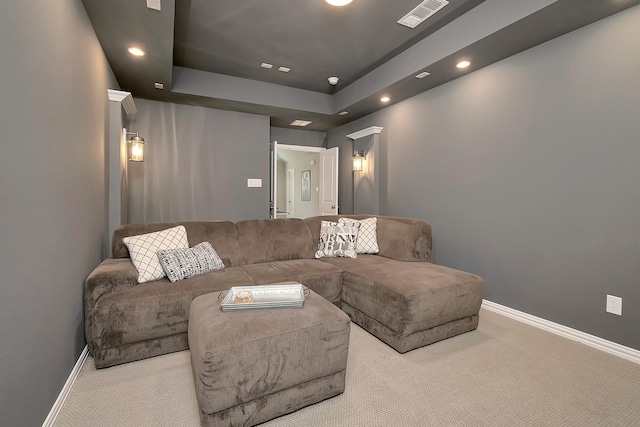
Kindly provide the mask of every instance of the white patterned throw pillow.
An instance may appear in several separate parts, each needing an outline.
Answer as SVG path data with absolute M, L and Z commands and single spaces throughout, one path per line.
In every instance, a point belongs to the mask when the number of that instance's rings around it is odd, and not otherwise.
M 339 218 L 339 223 L 349 223 L 358 222 L 360 225 L 356 246 L 356 252 L 359 254 L 375 254 L 379 253 L 379 247 L 377 241 L 377 217 L 372 217 L 361 220 L 355 220 L 347 218 Z
M 320 241 L 314 258 L 331 257 L 344 257 L 357 258 L 356 245 L 360 224 L 355 222 L 350 222 L 340 223 L 322 220 L 321 222 Z
M 138 272 L 138 283 L 143 283 L 159 279 L 165 277 L 165 273 L 159 261 L 157 251 L 165 249 L 183 249 L 188 248 L 188 242 L 185 226 L 178 226 L 168 229 L 151 233 L 123 238 L 123 243 L 127 246 L 132 261 Z
M 217 253 L 209 242 L 203 242 L 193 247 L 185 249 L 167 249 L 158 251 L 157 254 L 164 271 L 171 282 L 175 282 L 209 272 L 226 268 Z

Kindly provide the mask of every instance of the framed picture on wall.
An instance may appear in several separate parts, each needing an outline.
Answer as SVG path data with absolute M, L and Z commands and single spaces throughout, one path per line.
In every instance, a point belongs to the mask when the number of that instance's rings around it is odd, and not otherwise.
M 311 170 L 306 170 L 301 172 L 301 201 L 311 201 L 311 183 L 310 178 Z

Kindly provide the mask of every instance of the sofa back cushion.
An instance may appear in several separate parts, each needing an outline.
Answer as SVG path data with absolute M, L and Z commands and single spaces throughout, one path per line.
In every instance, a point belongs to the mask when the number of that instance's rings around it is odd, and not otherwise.
M 234 267 L 240 265 L 241 259 L 236 226 L 233 222 L 225 221 L 194 221 L 192 222 L 172 222 L 131 224 L 121 225 L 115 229 L 112 242 L 113 258 L 122 258 L 129 257 L 129 253 L 122 240 L 125 237 L 149 233 L 166 229 L 180 225 L 184 225 L 186 229 L 190 248 L 205 241 L 209 242 L 218 254 L 226 267 Z
M 276 261 L 300 259 L 313 259 L 317 246 L 317 240 L 314 240 L 306 223 L 303 219 L 287 218 L 282 219 L 247 220 L 236 222 L 238 233 L 238 239 L 242 256 L 242 264 L 252 264 Z
M 366 218 L 377 217 L 377 240 L 380 251 L 378 255 L 402 261 L 432 261 L 432 237 L 431 226 L 427 222 L 417 219 L 372 215 L 330 215 L 312 217 L 305 219 L 312 234 L 314 242 L 319 243 L 321 220 L 336 221 L 341 217 L 361 220 Z

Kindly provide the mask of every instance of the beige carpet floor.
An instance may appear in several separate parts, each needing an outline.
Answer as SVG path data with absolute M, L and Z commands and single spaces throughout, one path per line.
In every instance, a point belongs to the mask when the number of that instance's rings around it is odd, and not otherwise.
M 483 309 L 478 330 L 401 355 L 356 325 L 352 325 L 345 390 L 344 394 L 263 424 L 267 427 L 292 426 L 601 426 L 640 426 L 640 365 L 535 328 Z M 88 358 L 57 419 L 56 426 L 199 426 L 198 412 L 188 351 L 186 351 L 96 371 L 92 357 Z

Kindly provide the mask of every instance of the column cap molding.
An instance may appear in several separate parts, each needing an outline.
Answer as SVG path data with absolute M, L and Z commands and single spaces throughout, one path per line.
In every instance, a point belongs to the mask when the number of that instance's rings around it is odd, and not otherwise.
M 349 138 L 354 140 L 375 134 L 380 134 L 383 129 L 383 127 L 382 127 L 373 126 L 347 135 L 345 135 Z
M 125 111 L 128 116 L 134 115 L 137 111 L 133 98 L 130 92 L 108 89 L 108 94 L 109 100 L 121 103 L 122 107 Z

